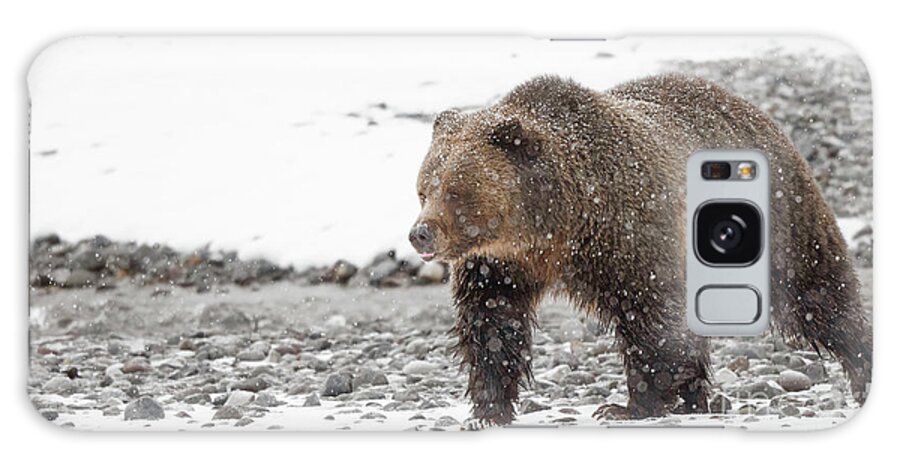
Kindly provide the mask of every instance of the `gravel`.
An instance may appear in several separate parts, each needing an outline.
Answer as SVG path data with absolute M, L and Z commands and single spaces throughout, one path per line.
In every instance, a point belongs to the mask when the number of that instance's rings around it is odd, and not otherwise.
M 154 399 L 147 397 L 141 397 L 128 403 L 124 411 L 124 420 L 128 421 L 135 420 L 160 420 L 165 418 L 165 413 L 161 405 Z

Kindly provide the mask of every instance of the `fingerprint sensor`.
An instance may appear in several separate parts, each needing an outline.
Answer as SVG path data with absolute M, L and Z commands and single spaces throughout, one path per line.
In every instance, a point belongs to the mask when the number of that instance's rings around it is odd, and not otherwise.
M 751 324 L 758 320 L 762 313 L 760 294 L 754 287 L 743 285 L 710 285 L 700 289 L 697 295 L 696 309 L 698 319 L 705 324 Z

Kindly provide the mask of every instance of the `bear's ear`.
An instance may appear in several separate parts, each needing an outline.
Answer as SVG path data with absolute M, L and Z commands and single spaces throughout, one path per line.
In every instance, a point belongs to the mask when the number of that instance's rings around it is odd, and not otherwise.
M 535 137 L 528 134 L 519 121 L 515 119 L 510 119 L 500 123 L 492 129 L 489 138 L 491 144 L 503 150 L 508 154 L 518 160 L 525 161 L 534 161 L 539 157 L 540 151 L 540 141 Z
M 461 118 L 460 112 L 454 109 L 446 110 L 438 114 L 435 118 L 433 125 L 433 133 L 435 134 L 447 132 L 451 132 L 457 128 L 458 128 Z

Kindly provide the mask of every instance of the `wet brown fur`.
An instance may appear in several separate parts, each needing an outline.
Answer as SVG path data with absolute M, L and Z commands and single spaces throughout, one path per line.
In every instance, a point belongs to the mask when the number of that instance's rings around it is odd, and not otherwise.
M 452 263 L 459 354 L 468 371 L 474 418 L 497 425 L 511 422 L 520 386 L 530 378 L 531 337 L 537 304 L 548 292 L 563 296 L 614 331 L 625 365 L 629 395 L 628 406 L 600 408 L 605 416 L 637 418 L 663 415 L 676 409 L 687 412 L 708 412 L 708 341 L 689 332 L 684 321 L 684 168 L 687 155 L 704 148 L 756 148 L 770 156 L 772 201 L 772 303 L 775 325 L 788 341 L 833 353 L 847 371 L 856 398 L 863 402 L 870 378 L 872 341 L 869 321 L 861 307 L 857 282 L 842 236 L 802 157 L 770 118 L 747 102 L 704 80 L 667 74 L 628 83 L 600 93 L 556 77 L 539 77 L 521 85 L 496 104 L 473 113 L 444 112 L 436 119 L 432 145 L 419 173 L 418 186 L 423 208 L 419 221 L 436 230 L 437 258 Z

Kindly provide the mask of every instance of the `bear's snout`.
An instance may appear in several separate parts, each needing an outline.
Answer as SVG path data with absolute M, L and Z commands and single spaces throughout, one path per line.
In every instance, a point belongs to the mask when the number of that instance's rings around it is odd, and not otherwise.
M 419 223 L 412 227 L 408 237 L 410 242 L 423 260 L 429 261 L 435 256 L 435 236 L 431 229 L 427 224 Z

